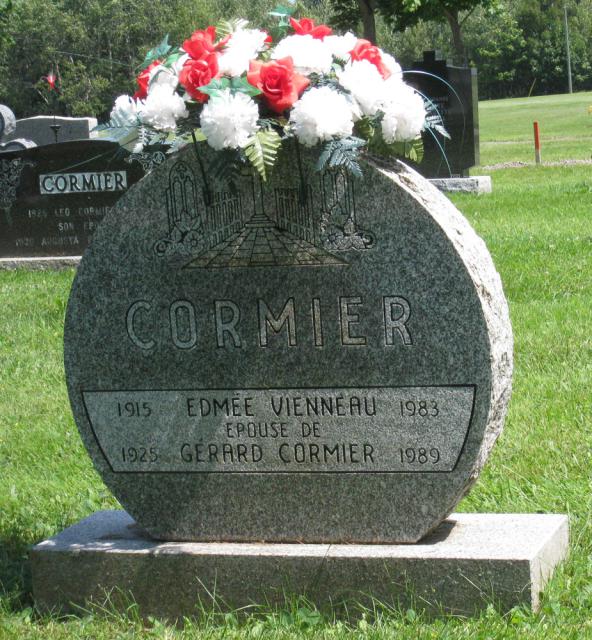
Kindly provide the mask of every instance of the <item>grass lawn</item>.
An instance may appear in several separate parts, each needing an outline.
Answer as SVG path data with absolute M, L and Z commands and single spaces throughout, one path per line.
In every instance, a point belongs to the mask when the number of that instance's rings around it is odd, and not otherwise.
M 592 380 L 592 166 L 530 167 L 493 171 L 494 194 L 483 196 L 455 196 L 455 202 L 487 242 L 505 286 L 516 337 L 514 391 L 506 427 L 479 482 L 458 508 L 478 512 L 568 512 L 571 526 L 571 553 L 544 593 L 541 613 L 533 614 L 520 608 L 502 616 L 491 607 L 477 619 L 442 619 L 429 622 L 411 612 L 352 623 L 332 623 L 297 605 L 285 612 L 254 617 L 238 624 L 235 617 L 207 617 L 180 630 L 156 622 L 140 623 L 133 608 L 127 617 L 101 613 L 62 620 L 54 617 L 39 617 L 32 608 L 26 552 L 28 545 L 54 533 L 95 510 L 118 506 L 95 473 L 80 440 L 69 409 L 62 367 L 63 316 L 73 272 L 0 272 L 0 638 L 47 638 L 51 640 L 81 638 L 408 638 L 467 639 L 506 638 L 569 639 L 592 638 L 592 430 L 590 389 Z M 522 109 L 522 101 L 486 103 L 482 111 L 483 140 L 489 142 L 518 139 L 518 118 L 513 116 L 515 103 Z M 549 114 L 556 108 L 559 120 L 568 118 L 577 97 L 551 97 L 547 101 L 537 98 Z M 483 153 L 484 164 L 503 161 L 488 146 Z M 537 106 L 524 108 L 526 123 Z M 577 136 L 577 127 L 570 122 L 570 135 Z M 588 148 L 588 141 L 581 134 L 580 145 Z M 592 116 L 583 122 L 592 131 Z
M 533 122 L 538 120 L 540 129 L 543 162 L 559 161 L 566 159 L 591 160 L 592 156 L 592 112 L 587 111 L 592 104 L 592 91 L 572 94 L 567 94 L 529 98 L 487 101 L 481 102 L 479 106 L 481 165 L 490 165 L 507 162 L 523 162 L 534 163 L 534 149 Z

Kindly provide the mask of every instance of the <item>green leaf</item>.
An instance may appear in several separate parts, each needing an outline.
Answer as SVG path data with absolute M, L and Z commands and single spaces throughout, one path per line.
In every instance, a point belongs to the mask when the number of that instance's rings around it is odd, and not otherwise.
M 244 151 L 246 156 L 253 166 L 259 173 L 263 181 L 267 181 L 268 171 L 274 166 L 277 156 L 278 150 L 281 145 L 281 139 L 278 133 L 271 128 L 266 130 L 259 130 L 249 141 Z
M 220 91 L 230 88 L 230 79 L 224 77 L 220 79 L 214 79 L 207 85 L 198 88 L 199 91 L 212 97 L 214 97 L 219 94 Z
M 232 78 L 230 86 L 233 92 L 237 93 L 240 92 L 252 97 L 259 95 L 263 92 L 262 91 L 248 82 L 247 78 L 244 76 L 240 77 L 236 77 Z
M 344 168 L 353 175 L 360 178 L 362 177 L 362 171 L 358 161 L 360 150 L 366 145 L 366 141 L 357 137 L 351 136 L 351 137 L 330 141 L 325 146 L 320 156 L 316 166 L 317 171 L 322 171 L 328 168 Z
M 273 10 L 269 12 L 269 15 L 276 17 L 285 18 L 289 18 L 295 11 L 296 7 L 288 7 L 281 5 L 277 5 Z
M 231 20 L 222 20 L 216 24 L 216 34 L 218 38 L 223 38 L 230 35 L 236 31 L 239 25 L 242 21 L 238 19 Z
M 197 128 L 193 130 L 192 134 L 196 141 L 199 142 L 203 142 L 207 140 L 206 136 L 202 132 L 201 128 Z
M 169 45 L 168 41 L 169 35 L 167 34 L 160 44 L 156 47 L 148 52 L 141 67 L 142 70 L 146 69 L 151 63 L 161 58 L 163 58 L 168 54 L 172 47 Z
M 175 63 L 184 55 L 182 51 L 178 51 L 168 56 L 164 64 L 165 67 L 170 68 Z

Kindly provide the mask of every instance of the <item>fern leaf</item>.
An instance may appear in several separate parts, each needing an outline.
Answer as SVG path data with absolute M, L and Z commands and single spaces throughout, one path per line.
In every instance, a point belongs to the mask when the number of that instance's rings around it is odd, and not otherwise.
M 246 156 L 253 166 L 259 173 L 263 181 L 267 181 L 268 171 L 274 166 L 277 156 L 278 150 L 281 144 L 281 139 L 278 133 L 273 130 L 269 129 L 267 130 L 259 130 L 249 141 L 244 151 Z

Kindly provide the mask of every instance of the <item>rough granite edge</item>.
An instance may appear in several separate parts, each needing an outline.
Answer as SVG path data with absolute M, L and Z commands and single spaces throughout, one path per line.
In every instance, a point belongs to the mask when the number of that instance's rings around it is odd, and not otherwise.
M 81 256 L 58 256 L 54 257 L 49 256 L 45 257 L 26 257 L 0 258 L 0 270 L 16 270 L 21 269 L 33 271 L 38 270 L 58 270 L 78 267 L 81 260 Z
M 502 431 L 511 394 L 513 362 L 513 337 L 507 301 L 504 294 L 501 279 L 485 244 L 458 209 L 434 186 L 415 171 L 400 161 L 395 164 L 384 165 L 374 159 L 368 162 L 381 173 L 392 180 L 401 188 L 430 211 L 433 218 L 454 246 L 475 284 L 490 338 L 491 358 L 491 388 L 488 424 L 479 453 L 468 482 L 455 504 L 467 494 L 477 479 L 494 444 Z

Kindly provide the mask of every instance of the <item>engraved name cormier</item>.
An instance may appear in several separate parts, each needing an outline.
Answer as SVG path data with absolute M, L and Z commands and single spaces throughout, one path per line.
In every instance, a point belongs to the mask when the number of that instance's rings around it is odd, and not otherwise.
M 364 332 L 362 319 L 370 306 L 379 306 L 381 320 L 380 335 L 385 346 L 403 345 L 412 346 L 413 340 L 408 325 L 412 312 L 409 300 L 399 295 L 379 296 L 371 301 L 359 296 L 339 296 L 332 300 L 322 300 L 316 297 L 297 303 L 294 297 L 287 298 L 284 302 L 272 304 L 263 299 L 256 299 L 248 309 L 242 308 L 231 299 L 217 299 L 202 307 L 189 300 L 178 299 L 171 302 L 164 313 L 153 303 L 147 300 L 136 300 L 129 306 L 125 318 L 125 326 L 130 343 L 143 350 L 151 350 L 157 346 L 157 323 L 167 324 L 171 345 L 182 350 L 191 349 L 208 339 L 218 348 L 242 348 L 245 344 L 245 314 L 250 313 L 255 315 L 257 327 L 257 344 L 264 348 L 272 345 L 271 337 L 283 334 L 284 338 L 277 342 L 294 348 L 304 342 L 323 348 L 328 331 L 336 332 L 343 346 L 365 347 L 369 345 L 372 338 Z M 330 305 L 336 306 L 337 326 L 329 326 L 326 311 Z M 296 312 L 305 311 L 304 316 Z

